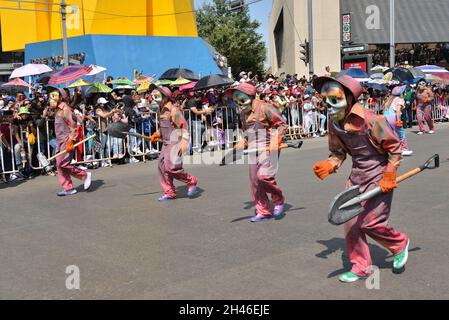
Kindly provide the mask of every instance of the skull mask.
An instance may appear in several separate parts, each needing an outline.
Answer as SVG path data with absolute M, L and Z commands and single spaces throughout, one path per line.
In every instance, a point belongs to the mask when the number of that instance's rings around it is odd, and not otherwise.
M 421 81 L 418 83 L 418 87 L 420 90 L 424 90 L 426 87 L 426 83 L 425 81 Z
M 323 102 L 327 105 L 329 117 L 335 122 L 343 121 L 346 115 L 346 111 L 348 104 L 343 86 L 337 82 L 331 81 L 324 84 L 321 90 L 321 94 L 323 98 Z
M 58 91 L 54 91 L 50 93 L 49 97 L 50 107 L 55 108 L 57 107 L 59 103 L 60 95 Z
M 154 90 L 151 95 L 154 102 L 156 104 L 159 106 L 161 103 L 163 98 L 161 92 L 158 90 Z
M 235 91 L 233 95 L 233 99 L 236 105 L 237 105 L 237 110 L 240 112 L 246 112 L 252 109 L 252 101 L 251 97 L 244 93 L 240 91 Z

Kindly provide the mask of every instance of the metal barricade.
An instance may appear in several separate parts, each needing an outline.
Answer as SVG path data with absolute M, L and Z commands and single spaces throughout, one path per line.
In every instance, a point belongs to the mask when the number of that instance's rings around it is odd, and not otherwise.
M 16 126 L 16 129 L 11 123 L 3 122 L 1 124 L 1 134 L 0 155 L 1 175 L 3 180 L 7 181 L 6 175 L 18 174 L 25 164 L 25 157 L 21 156 L 20 144 L 15 135 L 17 128 L 19 131 L 19 137 L 22 137 L 23 133 L 22 128 Z

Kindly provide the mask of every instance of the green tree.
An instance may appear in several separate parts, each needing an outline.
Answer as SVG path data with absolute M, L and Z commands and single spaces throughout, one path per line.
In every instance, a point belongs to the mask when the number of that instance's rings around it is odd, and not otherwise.
M 260 22 L 256 20 L 251 20 L 248 7 L 246 5 L 241 12 L 230 12 L 227 0 L 214 0 L 213 3 L 205 4 L 197 11 L 196 18 L 199 36 L 206 40 L 210 44 L 222 55 L 228 58 L 228 64 L 232 69 L 233 76 L 238 76 L 241 71 L 251 71 L 255 74 L 262 76 L 264 72 L 264 64 L 266 57 L 266 48 L 265 44 L 262 40 L 262 35 L 257 33 L 256 29 L 260 27 Z

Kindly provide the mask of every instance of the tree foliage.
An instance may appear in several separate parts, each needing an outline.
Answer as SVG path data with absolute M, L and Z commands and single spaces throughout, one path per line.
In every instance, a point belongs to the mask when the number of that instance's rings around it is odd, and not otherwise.
M 241 71 L 251 71 L 255 74 L 263 75 L 264 70 L 264 62 L 266 58 L 266 49 L 265 44 L 262 40 L 262 35 L 257 33 L 260 23 L 256 20 L 251 20 L 248 7 L 246 5 L 242 11 L 236 13 L 229 10 L 228 1 L 224 0 L 214 0 L 213 3 L 203 5 L 197 12 L 196 18 L 197 22 L 199 36 L 206 40 L 210 44 L 222 55 L 228 59 L 228 64 L 232 69 L 233 76 L 238 76 Z

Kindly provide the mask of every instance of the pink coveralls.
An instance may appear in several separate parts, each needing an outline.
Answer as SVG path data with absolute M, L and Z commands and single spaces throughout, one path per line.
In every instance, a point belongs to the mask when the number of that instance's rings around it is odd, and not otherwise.
M 366 276 L 368 267 L 372 265 L 370 252 L 366 236 L 369 236 L 391 252 L 394 255 L 400 253 L 406 246 L 408 239 L 406 234 L 396 230 L 388 224 L 388 220 L 393 196 L 393 192 L 388 193 L 384 193 L 361 204 L 365 210 L 363 213 L 344 224 L 345 240 L 350 262 L 353 264 L 351 272 L 360 276 Z M 380 153 L 372 144 L 367 131 L 353 134 L 349 134 L 337 127 L 333 121 L 329 123 L 331 134 L 337 135 L 344 145 L 346 150 L 352 157 L 353 164 L 351 173 L 346 185 L 346 189 L 358 184 L 362 193 L 376 187 L 381 179 L 388 163 L 388 155 Z
M 56 158 L 58 177 L 60 184 L 65 191 L 73 190 L 73 185 L 71 177 L 72 176 L 83 181 L 88 173 L 71 164 L 71 162 L 75 155 L 75 151 L 74 151 Z M 71 129 L 67 123 L 62 116 L 57 115 L 55 118 L 55 132 L 57 144 L 57 153 L 65 150 L 67 140 L 69 137 Z
M 274 160 L 267 151 L 261 151 L 255 156 L 250 158 L 249 170 L 250 188 L 256 211 L 256 214 L 260 214 L 268 216 L 272 214 L 270 210 L 271 208 L 268 194 L 271 194 L 271 198 L 274 205 L 282 205 L 284 202 L 284 196 L 282 191 L 275 179 L 277 168 L 270 160 Z M 268 105 L 256 100 L 254 110 L 256 117 L 256 121 L 249 125 L 245 124 L 245 132 L 248 136 L 248 149 L 263 149 L 270 145 L 271 136 L 270 129 L 275 129 L 275 125 L 270 125 L 260 122 L 260 115 L 263 107 L 268 108 Z M 268 112 L 275 112 L 274 116 L 279 120 L 277 123 L 285 124 L 285 122 L 276 110 L 272 109 Z
M 429 130 L 434 130 L 434 124 L 431 116 L 432 106 L 430 102 L 426 103 L 422 100 L 428 97 L 433 97 L 433 94 L 429 88 L 425 88 L 420 94 L 418 91 L 416 92 L 417 106 L 416 115 L 417 113 L 417 119 L 420 133 L 425 131 L 424 123 L 423 125 L 424 120 L 426 121 L 429 127 Z
M 165 195 L 175 199 L 176 195 L 176 189 L 173 180 L 176 179 L 187 184 L 189 186 L 196 185 L 197 181 L 197 178 L 187 173 L 183 169 L 182 156 L 180 156 L 178 152 L 180 144 L 181 137 L 171 140 L 172 133 L 175 129 L 172 124 L 171 120 L 167 119 L 167 120 L 160 119 L 160 131 L 163 142 L 163 146 L 159 158 L 158 168 L 160 184 L 164 191 Z

